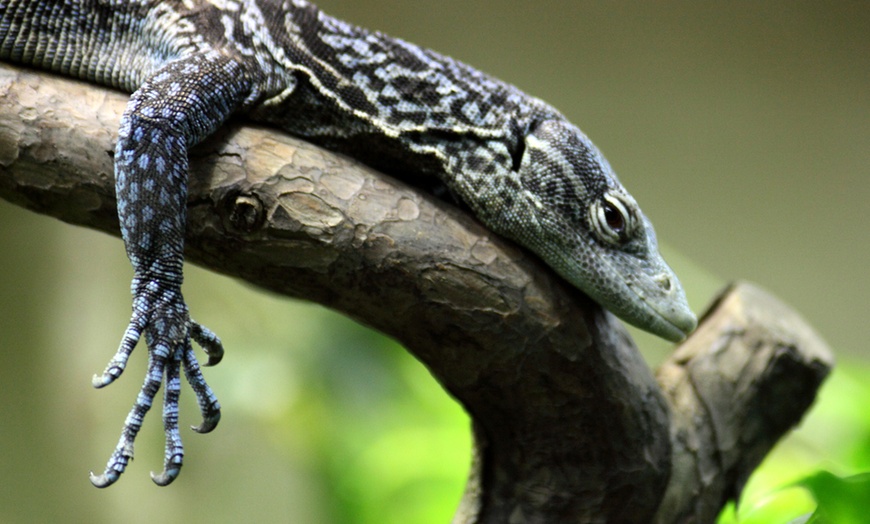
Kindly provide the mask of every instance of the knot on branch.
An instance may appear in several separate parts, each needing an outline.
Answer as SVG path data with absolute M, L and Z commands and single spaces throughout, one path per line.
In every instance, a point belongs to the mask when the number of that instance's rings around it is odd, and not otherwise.
M 266 218 L 265 207 L 255 193 L 231 193 L 225 197 L 223 206 L 224 225 L 228 231 L 236 231 L 245 234 L 253 233 L 259 230 L 265 222 Z

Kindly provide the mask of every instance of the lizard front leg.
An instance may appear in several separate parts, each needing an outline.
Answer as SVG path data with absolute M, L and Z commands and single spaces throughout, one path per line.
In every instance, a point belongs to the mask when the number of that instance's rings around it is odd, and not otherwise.
M 221 416 L 219 403 L 204 378 L 191 344 L 191 338 L 204 348 L 209 357 L 208 365 L 218 364 L 224 351 L 216 335 L 191 319 L 181 292 L 188 175 L 188 149 L 217 128 L 251 93 L 253 84 L 238 61 L 218 51 L 206 51 L 169 62 L 155 73 L 133 94 L 122 119 L 115 155 L 116 190 L 121 231 L 134 272 L 132 284 L 133 313 L 119 348 L 102 375 L 94 377 L 94 386 L 99 388 L 110 384 L 122 374 L 131 353 L 143 333 L 148 349 L 148 370 L 141 390 L 126 420 L 119 442 L 102 475 L 91 474 L 91 482 L 98 487 L 108 486 L 118 479 L 133 456 L 134 441 L 162 383 L 164 387 L 163 413 L 166 444 L 163 473 L 151 475 L 158 485 L 167 485 L 179 475 L 183 459 L 183 449 L 178 428 L 178 404 L 181 366 L 197 397 L 203 418 L 202 424 L 194 429 L 203 433 L 213 430 Z

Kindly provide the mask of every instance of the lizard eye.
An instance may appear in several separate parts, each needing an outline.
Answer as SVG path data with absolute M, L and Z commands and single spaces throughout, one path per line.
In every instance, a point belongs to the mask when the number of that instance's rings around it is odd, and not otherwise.
M 620 211 L 611 202 L 606 201 L 603 206 L 604 219 L 608 227 L 616 233 L 624 232 L 626 219 Z
M 590 209 L 590 221 L 593 231 L 599 239 L 605 242 L 618 245 L 627 240 L 634 220 L 627 204 L 619 197 L 609 194 L 593 204 Z

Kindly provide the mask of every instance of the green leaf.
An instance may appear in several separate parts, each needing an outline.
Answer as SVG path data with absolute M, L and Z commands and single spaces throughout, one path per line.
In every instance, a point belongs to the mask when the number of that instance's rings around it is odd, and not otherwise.
M 746 524 L 781 524 L 794 522 L 813 511 L 816 504 L 810 495 L 805 489 L 798 487 L 787 487 L 777 489 L 766 496 L 754 501 L 751 505 L 741 504 L 736 512 L 723 512 L 719 524 L 733 523 Z
M 812 524 L 861 524 L 868 522 L 868 512 L 867 505 L 870 500 L 870 471 L 849 477 L 840 477 L 827 471 L 822 470 L 801 480 L 796 484 L 804 487 L 810 492 L 818 504 L 818 508 L 808 522 Z

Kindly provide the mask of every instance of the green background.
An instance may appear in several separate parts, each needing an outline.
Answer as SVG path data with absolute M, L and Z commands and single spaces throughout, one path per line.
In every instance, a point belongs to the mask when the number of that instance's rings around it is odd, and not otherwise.
M 801 429 L 779 446 L 748 486 L 741 515 L 722 518 L 741 521 L 782 522 L 813 509 L 814 502 L 803 489 L 777 489 L 820 468 L 844 477 L 870 470 L 870 351 L 866 349 L 870 253 L 866 228 L 870 203 L 870 10 L 865 2 L 649 2 L 325 0 L 319 3 L 327 13 L 449 54 L 516 85 L 558 107 L 596 142 L 655 225 L 665 254 L 682 279 L 695 311 L 701 312 L 716 290 L 732 279 L 754 280 L 799 310 L 832 345 L 839 365 Z M 187 459 L 181 478 L 169 488 L 156 488 L 146 474 L 162 466 L 162 433 L 158 413 L 150 414 L 138 442 L 136 460 L 119 483 L 106 491 L 91 488 L 86 472 L 103 468 L 144 374 L 145 351 L 139 347 L 122 379 L 104 391 L 91 389 L 90 376 L 103 370 L 129 320 L 129 267 L 119 240 L 40 217 L 0 201 L 0 522 L 240 522 L 448 522 L 461 493 L 469 461 L 468 420 L 421 367 L 394 343 L 322 308 L 265 294 L 228 279 L 189 266 L 184 290 L 196 318 L 220 334 L 228 351 L 225 360 L 205 373 L 225 409 L 219 429 L 206 437 L 184 430 Z M 636 339 L 653 365 L 669 351 L 668 344 L 637 331 Z M 198 423 L 191 391 L 184 389 L 181 422 L 185 426 Z

